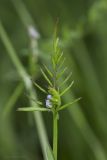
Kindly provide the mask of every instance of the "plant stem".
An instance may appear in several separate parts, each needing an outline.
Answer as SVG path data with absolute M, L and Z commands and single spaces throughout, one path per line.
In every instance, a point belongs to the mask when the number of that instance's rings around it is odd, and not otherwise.
M 53 152 L 55 160 L 57 160 L 57 150 L 58 136 L 58 113 L 57 112 L 53 112 Z
M 25 86 L 29 93 L 31 97 L 31 98 L 36 99 L 36 92 L 34 90 L 32 84 L 32 80 L 31 82 L 30 77 L 26 71 L 26 69 L 25 69 L 17 55 L 17 54 L 8 36 L 7 35 L 7 34 L 1 22 L 0 23 L 0 37 L 7 51 L 6 53 L 7 53 L 12 61 L 24 83 Z M 37 126 L 38 133 L 40 140 L 42 149 L 44 157 L 45 160 L 47 159 L 46 156 L 46 146 L 49 146 L 49 144 L 45 128 L 42 116 L 40 112 L 34 112 L 34 115 L 33 113 Z M 32 102 L 32 99 L 30 102 L 31 104 L 35 102 Z M 36 102 L 34 105 L 37 106 Z
M 5 107 L 4 108 L 3 113 L 2 114 L 3 118 L 8 118 L 8 117 L 14 106 L 16 102 L 20 96 L 23 90 L 24 86 L 21 82 L 17 85 L 17 86 L 13 92 L 13 93 L 10 97 Z

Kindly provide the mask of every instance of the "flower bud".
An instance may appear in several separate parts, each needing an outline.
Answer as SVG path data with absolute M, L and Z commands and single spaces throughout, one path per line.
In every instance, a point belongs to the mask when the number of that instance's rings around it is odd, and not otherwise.
M 40 34 L 39 33 L 34 27 L 34 25 L 33 27 L 32 25 L 28 27 L 28 33 L 31 38 L 35 39 L 39 39 L 40 38 Z
M 52 102 L 51 104 L 50 100 L 47 99 L 46 102 L 46 107 L 48 108 L 52 108 Z

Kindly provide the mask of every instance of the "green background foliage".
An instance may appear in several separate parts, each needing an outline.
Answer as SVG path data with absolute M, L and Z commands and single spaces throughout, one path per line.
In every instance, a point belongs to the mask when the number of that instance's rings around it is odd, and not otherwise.
M 52 43 L 56 19 L 59 18 L 58 31 L 58 35 L 60 38 L 60 44 L 66 58 L 65 65 L 69 68 L 67 73 L 73 72 L 72 78 L 70 79 L 75 81 L 73 88 L 63 96 L 63 100 L 64 104 L 69 102 L 75 98 L 82 97 L 82 100 L 72 106 L 65 111 L 61 111 L 59 119 L 59 134 L 58 159 L 65 160 L 107 160 L 107 102 L 107 45 L 107 23 L 106 19 L 107 15 L 107 4 L 106 0 L 31 0 L 0 0 L 0 20 L 14 48 L 16 53 L 27 72 L 30 73 L 30 62 L 29 60 L 31 56 L 30 41 L 27 31 L 27 27 L 30 25 L 34 25 L 37 29 L 40 35 L 40 39 L 38 41 L 38 60 L 35 65 L 33 73 L 36 81 L 43 86 L 47 87 L 46 81 L 42 77 L 39 67 L 43 67 L 43 63 L 50 67 L 50 56 L 53 52 Z M 17 108 L 23 106 L 29 106 L 29 99 L 24 95 L 28 93 L 23 84 L 18 72 L 19 72 L 12 61 L 1 36 L 3 32 L 0 26 L 0 160 L 14 159 L 21 160 L 19 159 L 28 160 L 43 160 L 43 156 L 40 141 L 40 137 L 38 133 L 38 127 L 35 123 L 35 119 L 31 112 L 16 112 Z M 52 145 L 52 116 L 48 113 L 44 113 L 42 114 L 50 144 Z M 45 96 L 35 89 L 38 99 L 45 100 Z

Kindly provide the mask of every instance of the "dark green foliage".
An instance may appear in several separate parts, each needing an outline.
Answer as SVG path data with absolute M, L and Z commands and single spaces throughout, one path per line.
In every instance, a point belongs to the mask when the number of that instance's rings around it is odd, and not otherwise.
M 62 90 L 67 88 L 71 82 L 71 77 L 75 82 L 73 87 L 62 96 L 62 107 L 66 107 L 67 103 L 73 101 L 75 97 L 82 97 L 82 100 L 70 107 L 65 111 L 62 110 L 59 123 L 60 128 L 59 133 L 59 155 L 58 159 L 65 160 L 107 160 L 107 101 L 106 99 L 107 91 L 107 25 L 106 16 L 107 18 L 107 4 L 106 0 L 98 0 L 100 1 L 92 0 L 67 0 L 69 1 L 62 0 L 56 1 L 58 0 L 22 0 L 0 0 L 0 19 L 16 51 L 18 56 L 26 69 L 29 70 L 29 54 L 31 53 L 30 42 L 27 32 L 29 24 L 36 26 L 41 36 L 40 40 L 38 42 L 38 64 L 35 65 L 36 71 L 34 78 L 42 88 L 43 94 L 37 90 L 37 97 L 41 97 L 42 101 L 46 95 L 44 92 L 48 86 L 45 79 L 41 75 L 40 69 L 41 67 L 50 80 L 54 77 L 51 73 L 50 60 L 50 56 L 53 50 L 52 45 L 54 28 L 57 17 L 59 17 L 59 23 L 58 27 L 60 40 L 60 45 L 63 51 L 63 54 L 66 60 L 62 59 L 63 55 L 57 59 L 61 62 L 58 70 L 63 71 L 62 65 L 67 66 L 68 70 L 64 74 L 61 79 L 56 80 L 61 90 Z M 32 118 L 31 112 L 23 113 L 16 112 L 17 108 L 21 106 L 30 106 L 27 98 L 23 96 L 26 91 L 23 86 L 23 84 L 20 84 L 21 80 L 10 58 L 7 53 L 0 35 L 0 160 L 12 159 L 15 157 L 23 158 L 27 160 L 43 160 L 38 133 L 35 125 L 34 118 Z M 50 144 L 52 141 L 52 134 L 50 130 L 52 126 L 50 113 L 44 112 L 43 114 L 49 136 Z M 22 85 L 22 89 L 15 94 L 20 85 Z M 68 74 L 72 71 L 72 77 Z M 45 63 L 46 67 L 42 67 Z M 6 109 L 8 105 L 10 109 Z M 49 69 L 45 68 L 49 66 Z M 15 97 L 13 101 L 12 97 Z

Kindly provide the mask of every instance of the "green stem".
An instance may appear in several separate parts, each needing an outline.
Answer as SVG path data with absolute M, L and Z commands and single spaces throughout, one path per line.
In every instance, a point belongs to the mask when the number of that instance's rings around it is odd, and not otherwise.
M 55 160 L 57 160 L 57 150 L 58 136 L 58 114 L 59 113 L 55 112 L 53 114 L 53 152 Z
M 25 86 L 29 93 L 31 97 L 31 98 L 36 99 L 36 94 L 33 88 L 32 83 L 29 76 L 17 55 L 17 54 L 8 36 L 7 35 L 7 34 L 1 22 L 0 23 L 0 37 L 5 46 L 6 49 L 8 54 L 17 70 L 24 83 Z M 42 116 L 40 112 L 34 112 L 34 115 L 33 113 L 37 126 L 38 133 L 40 140 L 42 149 L 44 157 L 45 160 L 47 159 L 46 154 L 46 146 L 49 146 L 49 144 L 45 128 Z M 31 103 L 35 103 L 31 101 L 33 100 L 30 101 L 30 102 L 33 107 L 33 104 Z M 38 104 L 34 104 L 35 106 Z
M 28 11 L 26 7 L 24 2 L 21 0 L 14 0 L 16 1 L 12 0 L 11 1 L 15 8 L 17 13 L 19 16 L 21 20 L 26 28 L 30 25 L 31 25 L 35 24 L 34 20 Z
M 11 96 L 10 97 L 5 107 L 4 108 L 3 113 L 2 114 L 3 118 L 9 118 L 7 117 L 11 114 L 10 113 L 12 110 L 16 102 L 20 96 L 23 90 L 24 86 L 22 83 L 19 83 L 18 85 Z

